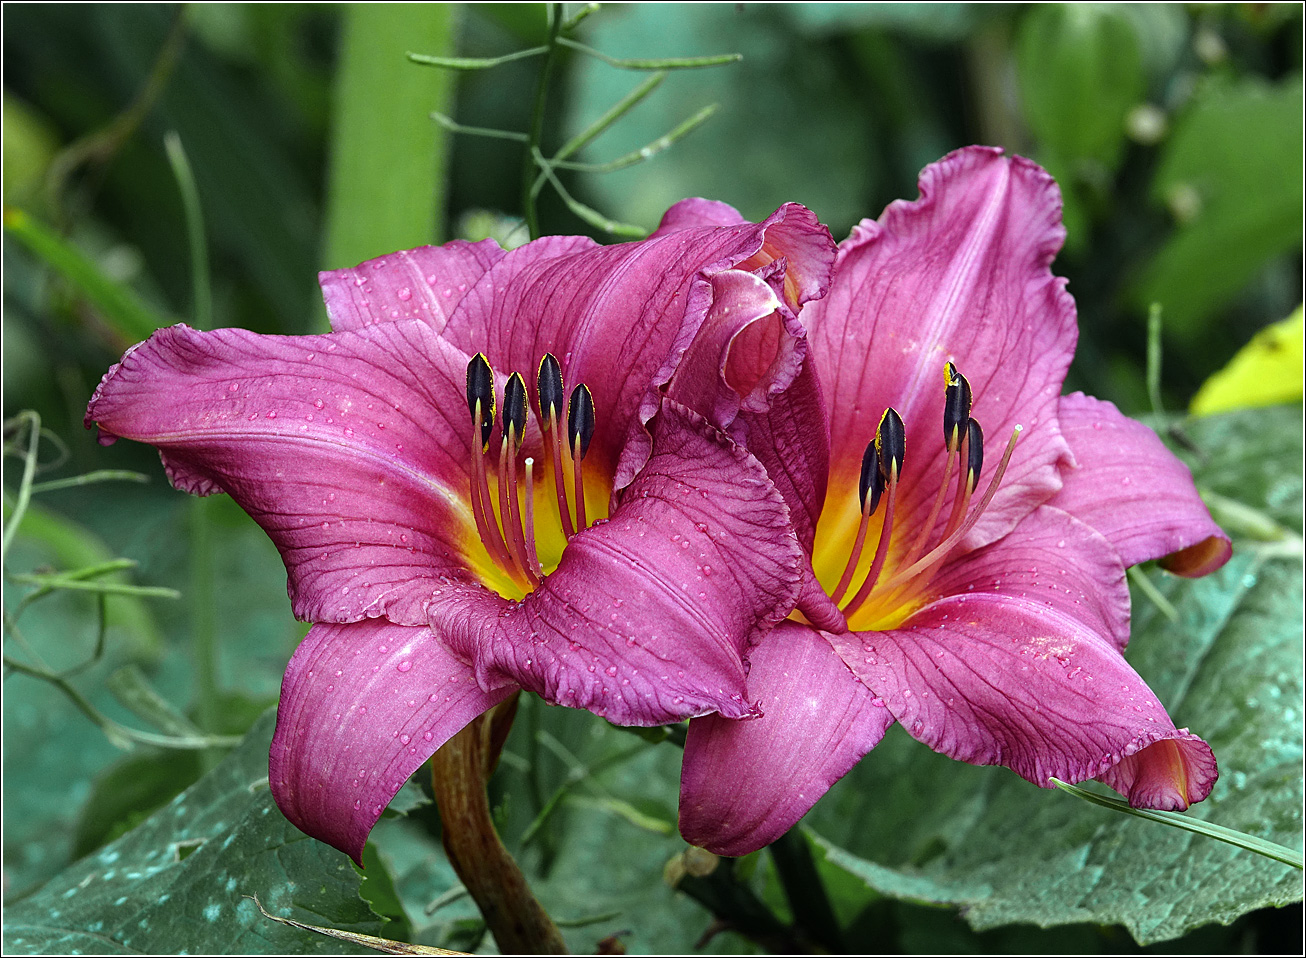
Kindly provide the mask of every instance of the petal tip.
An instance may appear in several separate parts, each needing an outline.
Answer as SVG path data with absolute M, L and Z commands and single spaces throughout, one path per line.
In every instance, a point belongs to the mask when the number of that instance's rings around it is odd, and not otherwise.
M 1232 544 L 1228 538 L 1221 534 L 1210 536 L 1192 545 L 1169 554 L 1160 560 L 1160 565 L 1169 572 L 1188 578 L 1202 577 L 1219 569 L 1229 560 L 1232 554 Z

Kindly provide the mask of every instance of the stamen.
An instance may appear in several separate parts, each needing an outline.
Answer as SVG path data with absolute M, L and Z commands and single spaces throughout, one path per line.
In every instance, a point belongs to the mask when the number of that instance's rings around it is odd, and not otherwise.
M 990 503 L 998 488 L 1008 465 L 1017 442 L 1023 430 L 1023 426 L 1017 425 L 1014 429 L 990 484 L 977 508 L 971 512 L 966 521 L 923 558 L 898 572 L 883 584 L 885 589 L 891 589 L 905 582 L 941 561 L 973 527 Z M 969 429 L 967 443 L 969 445 Z
M 861 517 L 854 545 L 839 582 L 831 597 L 836 605 L 841 601 L 851 583 L 852 576 L 860 559 L 863 550 L 870 517 L 877 509 L 884 487 L 883 477 L 879 470 L 874 441 L 867 444 L 863 457 L 859 482 L 859 498 L 861 509 Z
M 576 532 L 567 498 L 564 475 L 563 444 L 560 427 L 564 411 L 564 385 L 559 361 L 550 353 L 546 353 L 541 360 L 537 376 L 537 385 L 542 429 L 548 433 L 552 444 L 553 475 L 559 515 L 566 536 L 570 538 Z
M 568 435 L 573 461 L 573 478 L 576 514 L 576 528 L 581 531 L 587 527 L 582 468 L 582 462 L 592 438 L 595 427 L 595 416 L 593 398 L 587 386 L 580 384 L 573 391 L 570 398 L 568 413 Z
M 953 363 L 947 362 L 945 366 L 945 395 L 944 432 L 945 444 L 949 452 L 956 452 L 963 437 L 961 433 L 970 416 L 972 404 L 972 393 L 968 382 L 964 376 L 959 373 Z
M 467 397 L 469 408 L 475 419 L 480 421 L 480 435 L 482 451 L 488 451 L 490 437 L 493 429 L 495 409 L 495 395 L 493 385 L 493 373 L 484 353 L 479 353 L 468 363 L 467 374 Z
M 488 486 L 484 463 L 485 448 L 478 448 L 478 439 L 484 435 L 482 412 L 482 401 L 478 396 L 472 408 L 472 449 L 473 471 L 471 486 L 472 507 L 479 535 L 497 565 L 506 570 L 510 567 L 509 559 L 491 508 Z
M 983 432 L 978 422 L 971 418 L 968 423 L 968 431 L 967 440 L 969 449 L 968 456 L 968 474 L 967 481 L 971 488 L 976 487 L 981 472 L 983 461 Z
M 959 447 L 965 438 L 962 432 L 962 425 L 968 422 L 972 402 L 970 384 L 957 370 L 951 361 L 945 363 L 945 388 L 944 433 L 947 456 L 944 476 L 927 519 L 919 528 L 916 538 L 904 556 L 903 564 L 910 564 L 923 552 L 928 538 L 941 511 L 951 480 L 955 461 L 960 461 Z
M 964 474 L 959 480 L 952 508 L 939 541 L 949 537 L 956 530 L 963 520 L 967 512 L 974 489 L 974 483 L 968 483 Z M 969 461 L 972 434 L 968 423 L 962 439 L 961 447 L 958 453 L 958 461 Z M 903 564 L 909 565 L 910 561 Z M 982 432 L 980 436 L 982 442 Z
M 905 456 L 905 428 L 899 414 L 891 407 L 885 411 L 878 427 L 875 442 L 879 469 L 885 480 L 888 492 L 886 511 L 876 551 L 866 577 L 855 596 L 843 609 L 845 616 L 850 616 L 857 611 L 873 591 L 886 559 L 891 536 L 896 503 L 897 488 Z

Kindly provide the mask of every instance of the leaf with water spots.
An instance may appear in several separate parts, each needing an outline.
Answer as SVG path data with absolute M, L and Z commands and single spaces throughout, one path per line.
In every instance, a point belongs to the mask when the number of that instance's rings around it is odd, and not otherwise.
M 933 754 L 896 729 L 807 817 L 824 863 L 860 880 L 868 890 L 903 900 L 956 906 L 974 930 L 1022 922 L 1046 927 L 1070 923 L 1123 924 L 1141 944 L 1171 939 L 1207 923 L 1227 924 L 1250 910 L 1302 900 L 1301 874 L 1288 866 L 1206 838 L 1084 804 L 1066 795 L 1036 789 L 1003 769 L 970 767 Z M 1178 616 L 1135 589 L 1133 635 L 1127 656 L 1179 722 L 1209 740 L 1220 763 L 1221 777 L 1211 795 L 1187 814 L 1300 850 L 1302 823 L 1302 564 L 1282 540 L 1263 542 L 1235 537 L 1235 556 L 1221 572 L 1201 580 L 1180 580 L 1156 569 L 1143 570 Z M 1301 515 L 1301 412 L 1279 407 L 1185 423 L 1197 483 L 1283 523 L 1289 538 Z
M 217 953 L 347 953 L 355 950 L 344 943 L 265 919 L 247 896 L 255 894 L 271 914 L 310 924 L 326 924 L 360 934 L 385 935 L 385 924 L 359 896 L 360 877 L 345 855 L 302 834 L 279 813 L 267 787 L 267 757 L 274 717 L 270 711 L 256 724 L 239 747 L 207 775 L 134 830 L 62 872 L 35 893 L 5 908 L 3 942 L 6 953 L 46 954 Z

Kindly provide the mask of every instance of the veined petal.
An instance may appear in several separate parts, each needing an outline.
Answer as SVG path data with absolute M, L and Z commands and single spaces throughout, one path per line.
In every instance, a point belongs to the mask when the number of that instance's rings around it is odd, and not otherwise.
M 826 280 L 834 249 L 827 232 L 806 209 L 790 203 L 762 224 L 678 230 L 643 241 L 602 247 L 579 237 L 548 237 L 507 253 L 468 291 L 444 328 L 444 335 L 470 353 L 483 351 L 495 370 L 524 372 L 529 382 L 545 351 L 559 357 L 567 384 L 587 383 L 600 413 L 589 453 L 604 474 L 615 475 L 619 456 L 636 428 L 656 412 L 656 391 L 669 383 L 688 348 L 700 342 L 705 323 L 743 313 L 751 322 L 770 316 L 790 283 L 800 296 L 815 294 Z M 686 396 L 698 412 L 714 422 L 719 392 L 735 386 L 718 375 L 706 397 Z M 706 352 L 725 354 L 738 331 L 718 322 Z M 617 475 L 620 489 L 648 455 L 647 437 L 638 437 L 632 466 Z M 767 394 L 784 387 L 784 365 L 767 378 L 765 370 L 756 377 Z M 804 273 L 790 275 L 785 263 L 799 263 Z M 723 401 L 737 408 L 742 396 Z M 721 274 L 744 271 L 739 280 Z M 726 334 L 721 346 L 714 345 L 721 331 Z M 782 264 L 767 249 L 785 257 Z M 756 268 L 761 283 L 748 272 Z
M 935 598 L 981 594 L 1018 597 L 1081 622 L 1088 629 L 1110 638 L 1122 650 L 1129 640 L 1130 597 L 1122 561 L 1106 539 L 1083 521 L 1047 504 L 1024 519 L 1017 531 L 990 545 L 945 564 L 928 586 L 928 594 Z
M 792 385 L 773 398 L 769 412 L 763 413 L 743 412 L 739 420 L 745 434 L 738 437 L 760 461 L 785 500 L 800 543 L 808 555 L 812 552 L 816 529 L 826 497 L 829 469 L 830 429 L 820 384 L 811 360 L 804 362 Z
M 429 246 L 400 251 L 367 261 L 355 267 L 319 272 L 319 282 L 332 328 L 336 331 L 356 330 L 368 325 L 418 318 L 439 332 L 465 293 L 504 252 L 492 239 L 476 242 L 454 241 L 439 247 Z
M 913 616 L 904 628 L 878 633 L 856 633 L 832 638 L 847 663 L 882 699 L 908 732 L 935 750 L 971 764 L 1003 764 L 1038 786 L 1049 787 L 1049 777 L 1075 782 L 1093 778 L 1128 789 L 1128 799 L 1136 806 L 1159 800 L 1165 808 L 1184 807 L 1207 796 L 1216 778 L 1208 745 L 1185 730 L 1177 730 L 1156 697 L 1122 657 L 1113 641 L 1060 611 L 1027 598 L 1010 595 L 974 594 L 940 600 Z M 1135 770 L 1143 759 L 1125 760 L 1166 741 L 1181 752 L 1178 762 L 1146 761 L 1144 774 Z
M 1049 503 L 1075 515 L 1102 533 L 1118 551 L 1127 566 L 1161 557 L 1163 566 L 1181 575 L 1200 576 L 1216 570 L 1227 561 L 1232 551 L 1228 536 L 1216 525 L 1196 491 L 1189 470 L 1148 427 L 1119 413 L 1113 404 L 1078 393 L 1060 399 L 1059 420 L 1078 465 L 1063 469 L 1063 487 Z
M 195 494 L 226 491 L 269 533 L 287 565 L 293 612 L 303 620 L 346 622 L 382 614 L 403 625 L 424 624 L 431 582 L 440 576 L 466 576 L 466 551 L 477 534 L 467 501 L 469 450 L 464 378 L 467 358 L 418 321 L 372 325 L 362 331 L 298 337 L 263 336 L 234 328 L 202 333 L 181 325 L 161 330 L 129 352 L 106 375 L 88 406 L 87 424 L 99 423 L 103 441 L 122 436 L 157 446 L 174 486 Z
M 906 426 L 907 453 L 897 510 L 904 529 L 929 511 L 945 466 L 942 421 L 945 361 L 952 360 L 970 381 L 975 399 L 973 413 L 992 443 L 1004 443 L 1017 423 L 1026 427 L 1000 490 L 965 542 L 974 549 L 999 537 L 1061 486 L 1058 464 L 1070 455 L 1057 427 L 1057 397 L 1077 339 L 1074 302 L 1049 267 L 1064 238 L 1059 190 L 1049 175 L 1029 160 L 978 147 L 955 152 L 921 173 L 919 201 L 891 203 L 879 222 L 864 221 L 840 247 L 830 294 L 806 307 L 803 313 L 833 424 L 831 484 L 848 493 L 826 507 L 826 521 L 857 527 L 857 481 L 861 455 L 886 407 L 897 408 Z
M 688 410 L 666 401 L 653 424 L 654 454 L 622 496 L 613 516 L 572 537 L 557 569 L 518 604 L 481 590 L 454 586 L 431 605 L 431 628 L 457 652 L 475 663 L 482 688 L 519 684 L 555 704 L 588 709 L 620 725 L 658 725 L 713 711 L 737 718 L 754 711 L 745 696 L 744 654 L 757 638 L 794 607 L 802 552 L 789 526 L 787 508 L 757 462 Z
M 286 668 L 270 756 L 269 781 L 274 796 L 283 813 L 301 830 L 345 852 L 360 864 L 366 838 L 382 811 L 411 774 L 453 734 L 514 691 L 507 687 L 487 692 L 478 687 L 472 669 L 438 642 L 427 628 L 397 626 L 381 619 L 341 625 L 318 624 L 311 629 Z
M 876 704 L 870 691 L 854 676 L 818 630 L 787 621 L 782 623 L 751 652 L 748 688 L 763 713 L 758 719 L 732 720 L 714 714 L 691 720 L 686 742 L 680 801 L 680 831 L 687 841 L 722 855 L 741 856 L 769 844 L 794 825 L 828 789 L 880 740 L 893 720 L 884 704 Z

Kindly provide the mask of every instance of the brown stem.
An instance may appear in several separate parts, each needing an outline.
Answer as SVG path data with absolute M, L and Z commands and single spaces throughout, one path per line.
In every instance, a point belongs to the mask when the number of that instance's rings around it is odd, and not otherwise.
M 521 870 L 501 842 L 492 821 L 486 789 L 516 711 L 518 695 L 514 695 L 469 724 L 436 752 L 432 759 L 433 788 L 443 825 L 443 841 L 450 863 L 477 904 L 502 953 L 564 954 L 568 951 L 557 928 L 532 893 Z

